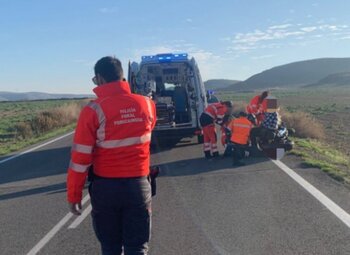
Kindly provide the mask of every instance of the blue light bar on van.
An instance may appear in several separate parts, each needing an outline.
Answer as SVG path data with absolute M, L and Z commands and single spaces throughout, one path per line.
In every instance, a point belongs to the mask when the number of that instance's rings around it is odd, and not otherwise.
M 213 90 L 207 90 L 208 94 L 210 95 L 214 95 L 215 93 L 215 91 Z
M 142 56 L 141 59 L 142 63 L 156 63 L 173 62 L 177 62 L 181 61 L 188 60 L 188 54 L 186 53 L 178 53 L 174 54 L 172 53 L 169 53 L 165 54 L 161 54 L 146 56 Z

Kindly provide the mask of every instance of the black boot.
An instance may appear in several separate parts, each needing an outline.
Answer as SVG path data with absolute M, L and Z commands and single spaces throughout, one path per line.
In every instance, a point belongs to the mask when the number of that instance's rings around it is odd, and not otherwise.
M 206 151 L 204 152 L 205 154 L 205 158 L 207 159 L 211 159 L 212 157 L 210 151 Z
M 213 155 L 214 158 L 218 158 L 219 156 L 219 152 L 214 152 Z

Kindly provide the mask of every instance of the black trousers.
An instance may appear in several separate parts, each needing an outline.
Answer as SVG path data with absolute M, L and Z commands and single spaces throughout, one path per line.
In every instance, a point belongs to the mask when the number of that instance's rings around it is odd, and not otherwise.
M 148 251 L 148 243 L 150 239 L 151 219 L 151 187 L 149 182 L 146 177 L 134 178 L 121 178 L 111 179 L 95 177 L 89 187 L 89 191 L 91 199 L 93 227 L 96 235 L 101 244 L 102 255 L 121 255 L 123 250 L 124 255 L 145 255 Z
M 232 157 L 233 155 L 233 163 L 236 163 L 243 159 L 245 156 L 245 151 L 247 150 L 248 146 L 246 145 L 236 144 L 234 143 L 231 145 L 233 149 Z
M 256 145 L 257 141 L 257 137 L 264 142 L 266 142 L 269 140 L 273 140 L 275 136 L 275 131 L 270 129 L 265 128 L 260 126 L 261 127 L 256 127 L 251 130 L 250 134 L 251 140 L 253 145 Z

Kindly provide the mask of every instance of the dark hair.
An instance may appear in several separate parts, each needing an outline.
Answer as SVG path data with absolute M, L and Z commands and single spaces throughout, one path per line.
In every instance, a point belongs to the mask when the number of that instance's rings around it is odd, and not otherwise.
M 107 83 L 110 82 L 122 80 L 123 76 L 123 72 L 122 65 L 119 59 L 115 58 L 116 57 L 106 56 L 108 57 L 104 57 L 97 61 L 94 68 L 95 74 L 96 75 L 100 75 Z
M 263 91 L 259 98 L 259 101 L 257 102 L 262 103 L 265 98 L 268 97 L 269 92 L 268 91 L 264 91 L 264 93 Z
M 242 117 L 247 117 L 248 116 L 247 113 L 246 113 L 242 111 L 240 113 L 239 111 L 239 116 Z
M 262 91 L 261 98 L 262 100 L 266 98 L 267 97 L 268 97 L 269 92 L 268 91 L 264 91 L 263 93 Z
M 221 103 L 228 107 L 228 108 L 232 108 L 233 106 L 233 105 L 232 101 L 222 101 Z

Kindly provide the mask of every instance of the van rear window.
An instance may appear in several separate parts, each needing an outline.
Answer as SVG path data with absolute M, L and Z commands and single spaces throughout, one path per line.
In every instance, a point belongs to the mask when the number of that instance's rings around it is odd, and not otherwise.
M 163 69 L 163 75 L 176 74 L 178 74 L 178 69 L 176 68 L 166 68 L 168 69 Z

